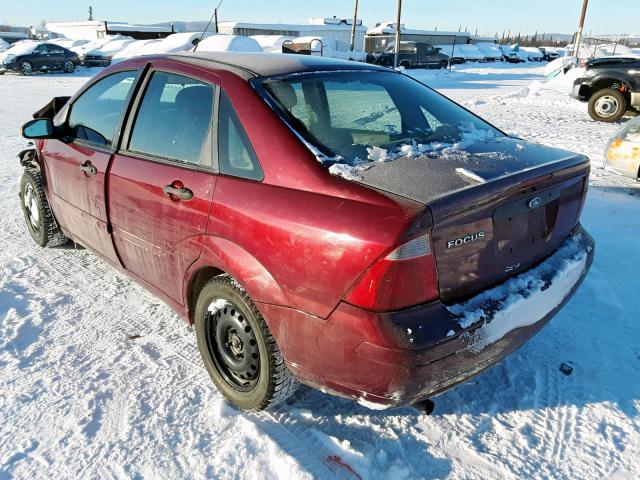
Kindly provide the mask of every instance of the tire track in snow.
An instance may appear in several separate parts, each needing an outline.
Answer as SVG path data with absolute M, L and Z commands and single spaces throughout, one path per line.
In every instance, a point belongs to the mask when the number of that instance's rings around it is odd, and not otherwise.
M 107 294 L 108 289 L 102 288 L 107 284 L 111 284 L 112 279 L 121 274 L 86 250 L 76 251 L 65 249 L 43 250 L 31 242 L 24 231 L 23 218 L 14 211 L 10 216 L 12 225 L 7 225 L 6 231 L 10 232 L 9 239 L 14 248 L 10 249 L 12 254 L 29 253 L 30 258 L 35 258 L 39 264 L 58 278 L 60 282 L 75 290 L 81 283 L 86 290 L 94 292 L 108 302 L 130 287 L 126 280 L 120 282 L 114 292 Z M 268 412 L 250 412 L 244 416 L 254 419 L 270 436 L 275 438 L 281 448 L 290 454 L 317 478 L 336 478 L 350 480 L 355 477 L 344 470 L 332 470 L 322 460 L 335 453 L 329 450 L 303 428 L 297 428 L 296 420 L 282 413 L 276 414 Z M 188 364 L 193 369 L 203 369 L 193 335 L 186 350 L 182 344 L 180 350 L 171 345 L 177 334 L 173 334 L 167 337 L 154 333 L 147 318 L 142 314 L 134 317 L 126 312 L 121 312 L 123 324 L 114 326 L 120 330 L 128 328 L 144 333 L 148 341 L 153 341 L 162 351 L 165 362 L 177 361 Z M 81 478 L 99 457 L 101 452 L 94 452 L 92 459 L 80 473 Z M 190 378 L 182 379 L 182 384 L 193 383 L 197 380 L 195 375 Z M 73 324 L 64 319 L 68 326 L 74 328 Z M 183 322 L 175 315 L 175 322 Z M 18 231 L 21 226 L 23 230 L 21 237 Z M 0 230 L 4 227 L 4 222 L 0 222 Z M 24 240 L 26 248 L 22 250 Z M 101 439 L 106 443 L 109 439 Z M 106 327 L 105 331 L 112 330 Z M 86 285 L 89 278 L 90 284 Z

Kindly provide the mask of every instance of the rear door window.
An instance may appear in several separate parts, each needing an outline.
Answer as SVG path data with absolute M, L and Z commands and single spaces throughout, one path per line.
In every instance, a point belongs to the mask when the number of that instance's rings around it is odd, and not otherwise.
M 99 146 L 106 147 L 111 146 L 128 96 L 137 75 L 137 71 L 127 71 L 114 74 L 100 80 L 84 92 L 72 105 L 68 120 L 71 135 L 77 139 Z
M 214 102 L 214 86 L 192 78 L 172 73 L 158 71 L 153 74 L 147 87 L 134 124 L 129 147 L 130 151 L 192 164 L 199 164 L 202 152 L 211 124 Z

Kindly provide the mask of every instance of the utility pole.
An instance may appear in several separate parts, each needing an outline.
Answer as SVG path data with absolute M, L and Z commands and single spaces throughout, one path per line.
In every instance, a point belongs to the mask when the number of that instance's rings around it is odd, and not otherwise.
M 219 33 L 218 26 L 218 11 L 217 7 L 214 11 L 214 18 L 215 32 L 216 34 Z
M 351 32 L 351 43 L 350 48 L 352 52 L 354 51 L 355 47 L 356 27 L 358 8 L 358 0 L 355 0 L 354 13 Z
M 400 42 L 400 30 L 401 14 L 402 0 L 398 0 L 397 9 L 396 27 L 395 40 L 394 64 L 394 68 L 398 67 L 399 56 Z
M 575 42 L 574 49 L 574 57 L 579 58 L 580 47 L 582 36 L 585 18 L 588 4 L 588 0 L 583 0 L 582 10 Z

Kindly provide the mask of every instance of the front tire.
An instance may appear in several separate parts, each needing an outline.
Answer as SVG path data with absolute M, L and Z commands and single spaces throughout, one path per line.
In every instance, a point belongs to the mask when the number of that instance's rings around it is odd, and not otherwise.
M 26 60 L 21 62 L 20 67 L 20 73 L 23 75 L 28 76 L 32 74 L 33 70 L 32 64 L 28 61 L 27 62 Z
M 25 170 L 22 176 L 19 195 L 26 225 L 29 232 L 35 243 L 42 247 L 53 247 L 62 245 L 67 243 L 68 239 L 61 231 L 57 223 L 51 210 L 45 194 L 41 173 L 31 170 Z
M 591 96 L 588 103 L 588 110 L 589 114 L 593 120 L 605 122 L 609 123 L 616 122 L 623 117 L 627 109 L 627 101 L 624 95 L 617 90 L 609 88 L 600 90 Z
M 198 298 L 195 313 L 195 326 L 199 349 L 206 369 L 217 388 L 229 401 L 244 410 L 261 410 L 284 401 L 293 394 L 298 386 L 298 382 L 287 367 L 279 348 L 264 319 L 244 289 L 231 277 L 225 274 L 213 278 L 205 284 Z

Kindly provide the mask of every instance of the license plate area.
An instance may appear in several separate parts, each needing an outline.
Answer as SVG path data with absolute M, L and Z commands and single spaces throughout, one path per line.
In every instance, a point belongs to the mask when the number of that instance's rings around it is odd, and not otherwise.
M 504 265 L 505 271 L 515 271 L 526 261 L 548 249 L 547 244 L 553 237 L 558 218 L 562 189 L 559 187 L 531 194 L 526 197 L 496 209 L 493 215 L 493 223 L 496 252 L 498 261 Z

